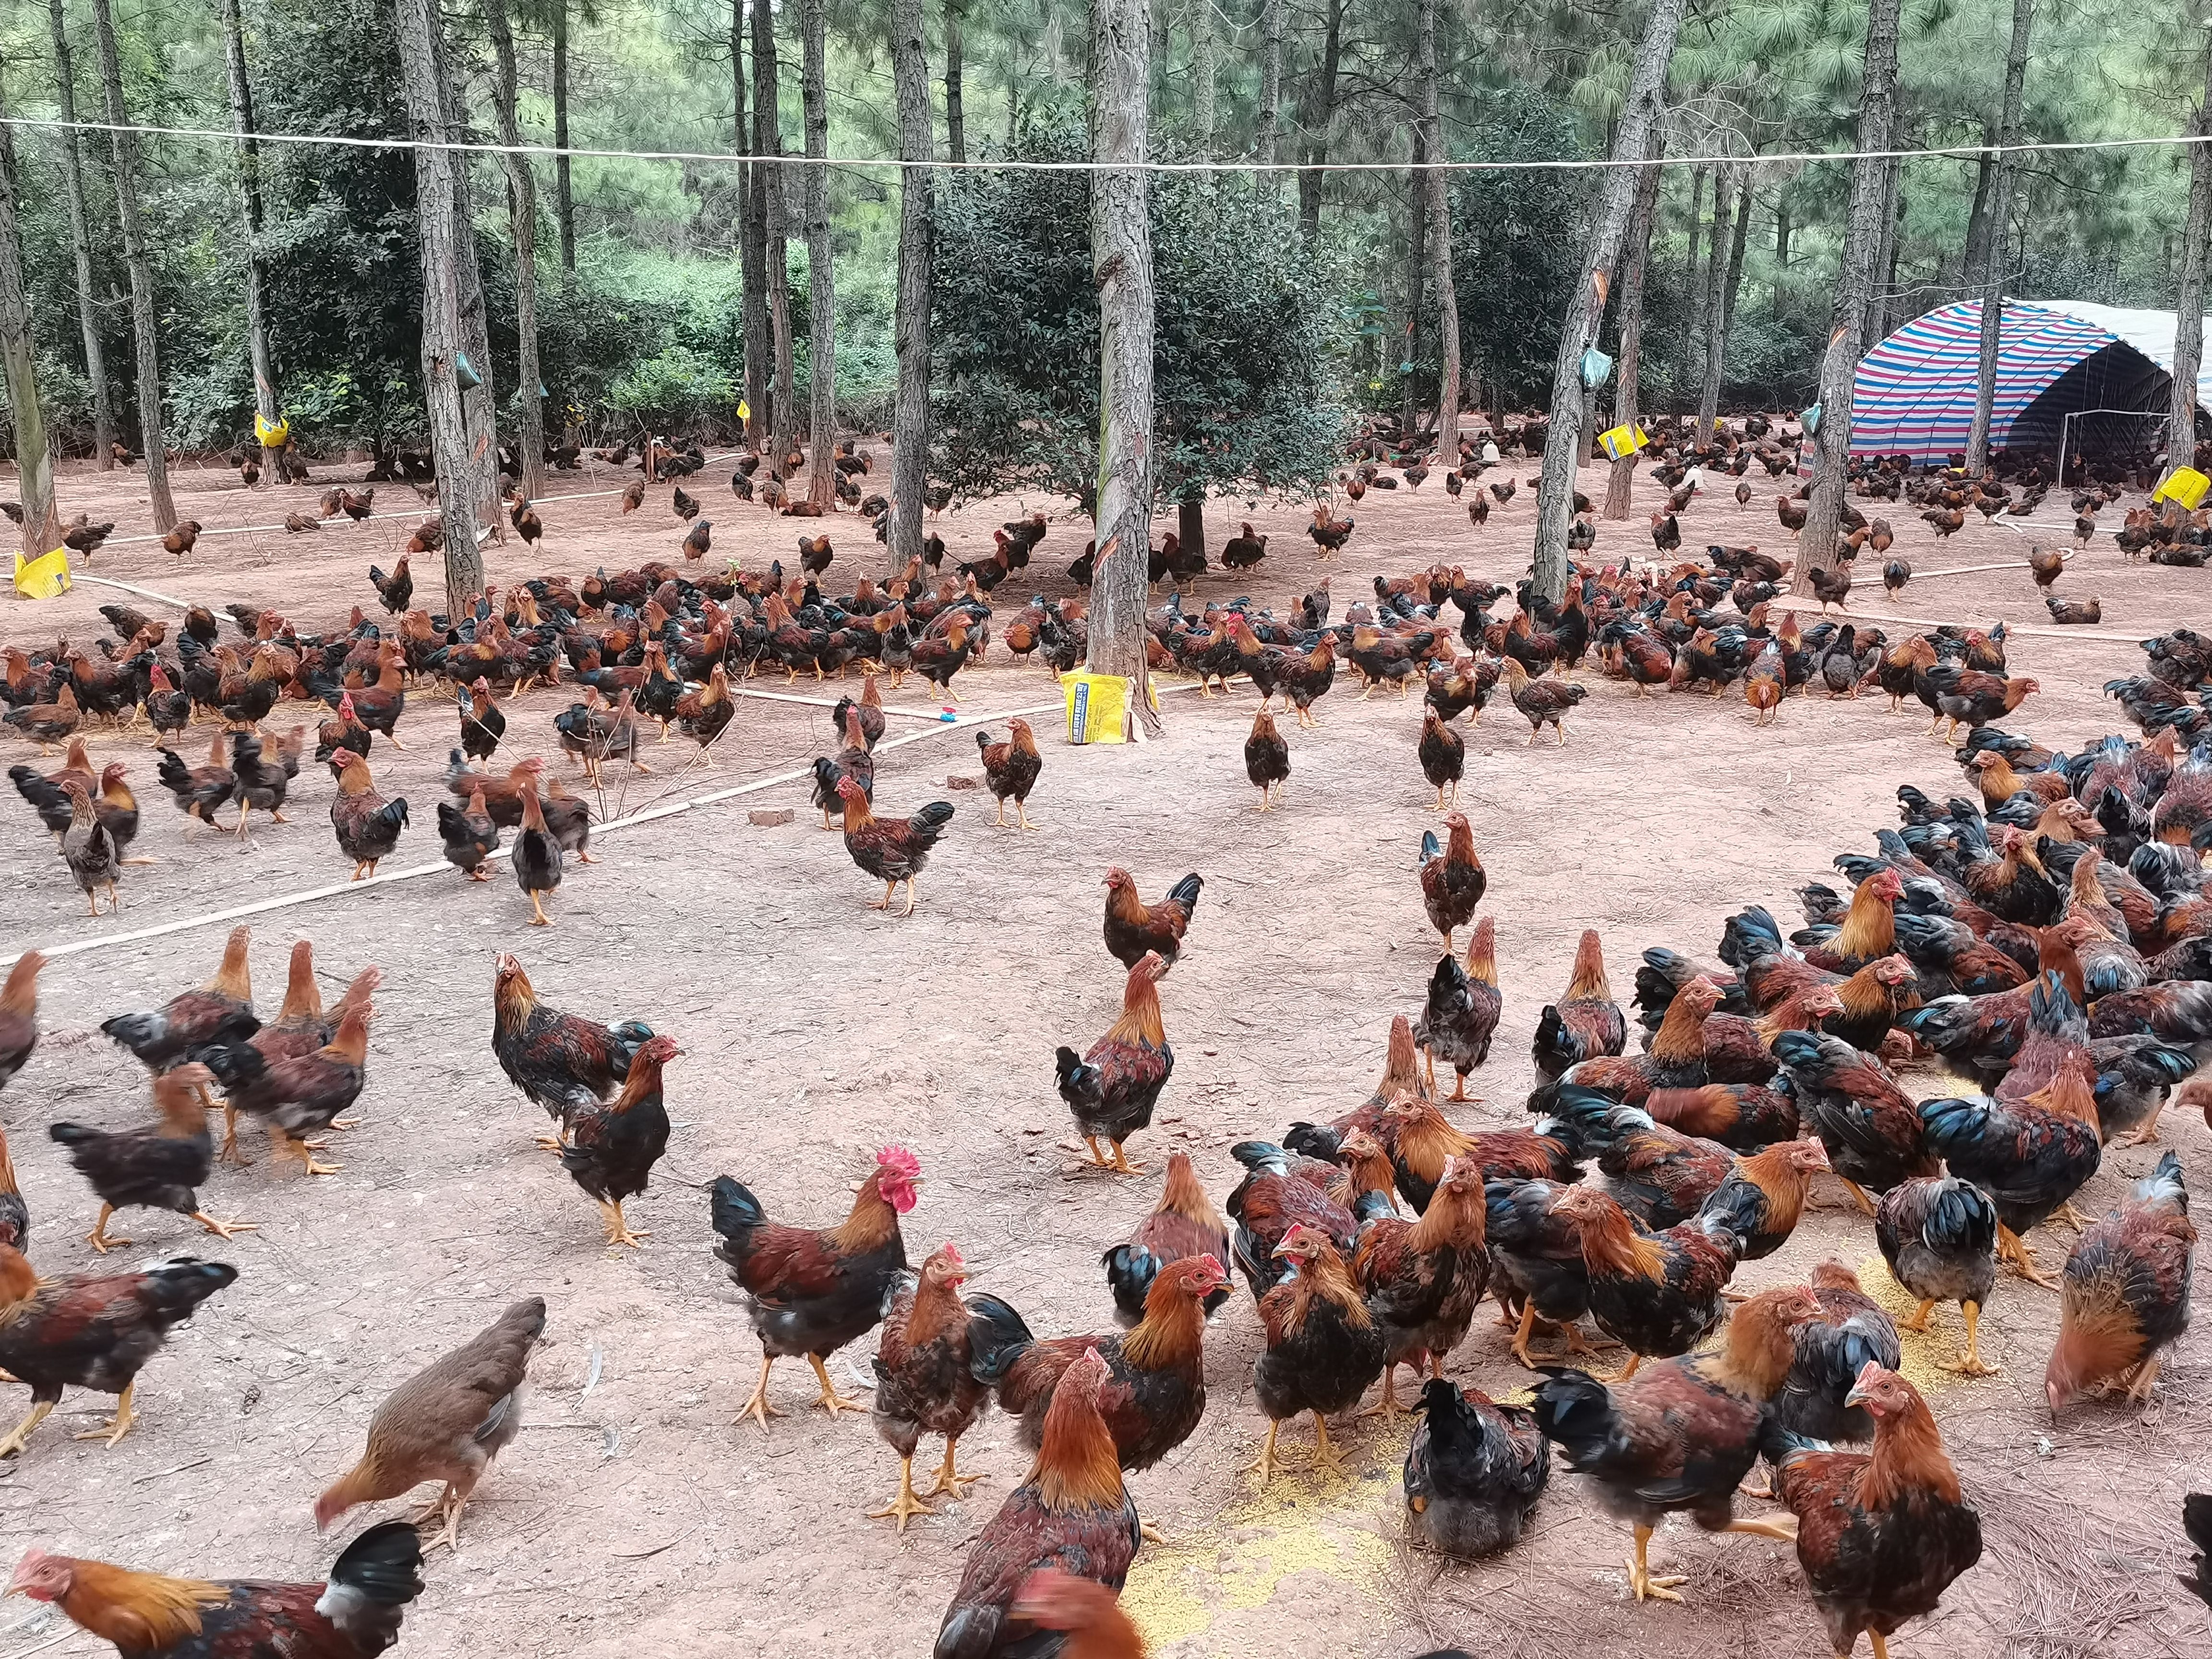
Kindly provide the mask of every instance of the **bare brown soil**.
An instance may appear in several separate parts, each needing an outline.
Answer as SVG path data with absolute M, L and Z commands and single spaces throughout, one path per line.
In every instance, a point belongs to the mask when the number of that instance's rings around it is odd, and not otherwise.
M 823 1419 L 802 1366 L 779 1366 L 772 1430 L 732 1425 L 759 1352 L 710 1244 L 704 1185 L 733 1172 L 785 1220 L 830 1222 L 877 1146 L 911 1144 L 929 1182 L 906 1231 L 914 1257 L 949 1237 L 1041 1333 L 1111 1328 L 1097 1258 L 1156 1198 L 1159 1160 L 1182 1146 L 1225 1195 L 1231 1141 L 1350 1108 L 1374 1082 L 1390 1016 L 1416 1011 L 1435 958 L 1413 871 L 1431 796 L 1413 758 L 1419 700 L 1361 702 L 1340 682 L 1311 733 L 1288 727 L 1293 769 L 1282 811 L 1260 817 L 1240 759 L 1255 699 L 1171 696 L 1158 744 L 1047 750 L 1031 836 L 998 829 L 969 792 L 905 921 L 862 908 L 873 891 L 793 783 L 603 837 L 599 866 L 571 871 L 540 931 L 507 874 L 475 887 L 449 871 L 259 916 L 252 967 L 273 1008 L 291 940 L 313 937 L 329 994 L 367 962 L 384 967 L 362 1124 L 324 1154 L 345 1168 L 312 1183 L 269 1158 L 213 1182 L 208 1206 L 264 1224 L 228 1246 L 165 1214 L 129 1213 L 127 1262 L 181 1249 L 234 1259 L 243 1273 L 144 1373 L 139 1429 L 116 1450 L 70 1440 L 107 1401 L 76 1394 L 0 1479 L 0 1533 L 52 1548 L 193 1574 L 318 1577 L 336 1547 L 311 1525 L 313 1494 L 354 1459 L 369 1413 L 392 1383 L 528 1292 L 552 1304 L 523 1432 L 470 1509 L 460 1558 L 434 1557 L 400 1651 L 428 1656 L 925 1653 L 974 1536 L 1026 1465 L 995 1416 L 962 1449 L 988 1480 L 902 1537 L 862 1517 L 896 1483 L 896 1462 L 863 1420 Z M 1126 1598 L 1162 1655 L 1406 1655 L 1450 1642 L 1489 1656 L 1820 1654 L 1826 1643 L 1790 1555 L 1770 1542 L 1668 1525 L 1653 1545 L 1659 1570 L 1686 1572 L 1687 1607 L 1637 1607 L 1624 1589 L 1626 1531 L 1559 1474 L 1522 1547 L 1483 1568 L 1444 1567 L 1402 1548 L 1396 1478 L 1406 1431 L 1351 1426 L 1357 1480 L 1254 1488 L 1255 1318 L 1240 1292 L 1209 1333 L 1212 1405 L 1194 1439 L 1133 1487 L 1170 1541 L 1142 1553 Z M 1755 901 L 1790 917 L 1793 890 L 1893 817 L 1899 781 L 1948 794 L 1960 774 L 1915 714 L 1800 698 L 1756 733 L 1738 696 L 1637 701 L 1595 676 L 1565 748 L 1534 747 L 1503 698 L 1472 732 L 1462 800 L 1490 875 L 1506 1014 L 1465 1123 L 1522 1121 L 1528 1037 L 1585 925 L 1601 927 L 1624 997 L 1640 949 L 1662 941 L 1709 959 L 1723 916 Z M 1988 1527 L 1985 1559 L 1899 1655 L 2142 1656 L 2212 1652 L 2203 1611 L 2179 1588 L 2180 1494 L 2207 1479 L 2212 1357 L 2201 1328 L 2172 1355 L 2150 1413 L 2092 1404 L 2052 1423 L 2040 1395 L 2056 1298 L 2007 1279 L 1984 1328 L 2002 1376 L 1964 1385 L 1931 1369 L 1959 1336 L 1955 1309 L 1905 1347 Z M 641 1252 L 605 1250 L 593 1211 L 532 1139 L 545 1125 L 502 1079 L 487 1048 L 493 955 L 516 950 L 555 1006 L 650 1020 L 688 1050 L 669 1073 L 675 1141 L 633 1221 L 653 1233 Z M 91 921 L 47 839 L 11 793 L 0 805 L 0 956 L 222 910 L 342 879 L 325 774 L 303 768 L 287 826 L 260 826 L 243 845 L 185 824 L 155 785 L 144 738 L 100 733 L 93 754 L 128 758 L 147 819 L 119 919 Z M 87 1271 L 93 1200 L 43 1132 L 57 1118 L 122 1126 L 144 1114 L 143 1074 L 96 1026 L 209 975 L 224 930 L 216 923 L 62 958 L 45 972 L 40 1051 L 0 1101 L 46 1273 Z M 1207 878 L 1187 955 L 1163 989 L 1178 1066 L 1133 1180 L 1076 1171 L 1049 1053 L 1096 1037 L 1117 1010 L 1121 976 L 1097 942 L 1101 872 L 1119 863 L 1152 894 L 1189 869 Z M 338 623 L 406 534 L 405 517 L 303 536 L 209 537 L 183 561 L 147 544 L 112 547 L 89 570 L 185 598 L 278 605 L 304 629 Z M 1509 583 L 1526 564 L 1533 489 L 1476 532 L 1436 483 L 1367 497 L 1333 579 L 1340 610 L 1370 577 L 1444 561 Z M 1905 512 L 1890 515 L 1920 573 L 1899 608 L 1914 617 L 2042 623 L 2026 569 L 1940 579 L 1935 570 L 2021 556 L 2014 531 L 1976 524 L 1941 548 Z M 832 745 L 828 709 L 748 700 L 714 768 L 671 780 L 691 745 L 654 748 L 624 799 L 679 799 L 802 765 Z M 2144 661 L 2126 640 L 2021 635 L 2011 659 L 2044 687 L 2013 725 L 2067 748 L 2123 724 L 2098 687 Z M 546 505 L 544 549 L 490 548 L 493 580 L 674 556 L 682 526 L 656 502 L 622 520 L 611 496 Z M 394 866 L 437 861 L 434 805 L 455 717 L 426 692 L 374 760 L 380 787 L 416 809 Z M 2100 540 L 2062 586 L 2102 594 L 2112 634 L 2204 623 L 2203 574 L 2128 567 Z M 1824 1182 L 1825 1206 L 1741 1283 L 1782 1283 L 1838 1254 L 1892 1296 L 1865 1221 Z M 1197 598 L 1248 592 L 1279 608 L 1321 575 L 1298 510 L 1251 509 L 1274 551 L 1249 578 L 1208 577 Z M 883 757 L 878 805 L 910 810 L 976 769 L 969 732 L 958 729 Z M 310 511 L 321 487 L 245 494 L 229 472 L 184 471 L 179 506 L 212 528 Z M 728 502 L 721 466 L 702 480 L 717 549 L 759 568 L 803 526 Z M 87 584 L 56 603 L 0 606 L 0 640 L 90 639 L 108 593 Z M 1685 519 L 1686 539 L 1782 544 L 1764 478 L 1748 511 L 1717 492 Z M 958 686 L 975 714 L 1053 702 L 1057 688 L 999 653 Z M 0 1610 L 0 1656 L 104 1652 L 46 1607 Z M 64 507 L 146 529 L 141 479 L 70 470 Z M 1486 1318 L 1450 1363 L 1451 1375 L 1503 1396 L 1527 1382 Z M 556 691 L 510 708 L 509 751 L 551 755 Z M 983 551 L 1012 499 L 945 518 L 955 558 Z M 2204 1127 L 2177 1112 L 2164 1125 L 2201 1194 L 2212 1191 Z M 1056 596 L 1085 531 L 1060 521 L 1030 573 Z M 2083 1206 L 2108 1206 L 2160 1150 L 2113 1152 Z M 832 588 L 883 564 L 863 529 L 842 518 Z M 1600 556 L 1650 554 L 1642 519 L 1601 526 Z M 745 806 L 794 806 L 790 825 L 753 828 Z M 832 1363 L 846 1385 L 868 1374 L 860 1344 Z

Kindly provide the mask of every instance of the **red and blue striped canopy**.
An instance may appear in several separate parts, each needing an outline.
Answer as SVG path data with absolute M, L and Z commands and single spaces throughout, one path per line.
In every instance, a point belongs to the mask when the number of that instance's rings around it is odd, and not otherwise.
M 1906 453 L 1920 460 L 1938 460 L 1966 448 L 1973 411 L 1978 365 L 1981 305 L 1978 300 L 1947 306 L 1916 319 L 1875 345 L 1860 362 L 1854 392 L 1851 447 L 1855 453 Z M 2023 411 L 2075 367 L 2116 344 L 2148 361 L 2135 365 L 2161 382 L 2154 399 L 2141 406 L 2163 409 L 2163 378 L 2171 372 L 2174 331 L 2173 313 L 2112 307 L 2080 302 L 2008 300 L 2001 322 L 1997 377 L 1992 408 L 1991 443 L 2002 447 Z

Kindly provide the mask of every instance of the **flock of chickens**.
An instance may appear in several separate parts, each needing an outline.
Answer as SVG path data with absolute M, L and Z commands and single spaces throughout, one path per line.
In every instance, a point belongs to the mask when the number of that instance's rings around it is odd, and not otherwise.
M 1838 1654 L 1926 1614 L 1982 1553 L 1981 1523 L 1925 1399 L 1901 1374 L 1898 1326 L 1841 1261 L 1745 1298 L 1729 1287 L 1737 1267 L 1784 1244 L 1824 1171 L 1844 1182 L 1925 1330 L 1939 1302 L 1961 1304 L 1957 1373 L 1988 1375 L 1977 1331 L 2002 1273 L 2058 1294 L 2062 1326 L 2044 1375 L 2051 1411 L 2112 1389 L 2144 1401 L 2188 1319 L 2193 1230 L 2180 1160 L 2170 1153 L 2105 1218 L 2072 1209 L 2109 1145 L 2154 1139 L 2168 1100 L 2212 1109 L 2198 1071 L 2212 1037 L 2212 642 L 2182 629 L 2147 644 L 2148 673 L 2106 686 L 2141 731 L 2062 756 L 1999 726 L 2038 687 L 2008 671 L 2004 629 L 1909 634 L 1770 614 L 1787 568 L 1753 549 L 1712 548 L 1709 565 L 1577 567 L 1559 605 L 1443 568 L 1385 579 L 1334 623 L 1328 580 L 1278 617 L 1243 599 L 1187 614 L 1180 590 L 1146 617 L 1154 666 L 1261 693 L 1245 760 L 1265 811 L 1290 775 L 1274 696 L 1308 726 L 1343 664 L 1363 691 L 1425 690 L 1415 760 L 1447 816 L 1423 846 L 1419 898 L 1442 944 L 1420 1013 L 1395 1021 L 1382 1079 L 1352 1111 L 1234 1145 L 1239 1181 L 1218 1204 L 1188 1153 L 1168 1156 L 1157 1203 L 1100 1257 L 1116 1328 L 1042 1337 L 946 1243 L 914 1266 L 901 1233 L 923 1174 L 912 1149 L 885 1146 L 836 1225 L 784 1224 L 735 1178 L 714 1182 L 707 1219 L 763 1351 L 745 1413 L 768 1431 L 775 1361 L 804 1358 L 824 1411 L 867 1410 L 901 1468 L 878 1517 L 907 1523 L 981 1478 L 957 1465 L 957 1442 L 995 1402 L 1035 1462 L 975 1540 L 936 1643 L 939 1659 L 1143 1651 L 1115 1596 L 1147 1533 L 1127 1481 L 1189 1440 L 1206 1418 L 1205 1334 L 1242 1277 L 1265 1339 L 1254 1370 L 1262 1483 L 1283 1468 L 1282 1425 L 1310 1414 L 1315 1468 L 1344 1468 L 1328 1424 L 1381 1384 L 1370 1413 L 1419 1413 L 1403 1474 L 1407 1534 L 1442 1555 L 1479 1559 L 1515 1547 L 1559 1458 L 1632 1533 L 1626 1580 L 1638 1601 L 1683 1599 L 1647 1552 L 1665 1514 L 1791 1543 Z M 285 701 L 324 704 L 313 758 L 333 775 L 332 833 L 361 879 L 395 849 L 408 805 L 380 796 L 368 761 L 427 680 L 453 686 L 459 730 L 437 817 L 447 860 L 476 880 L 510 829 L 512 866 L 538 922 L 569 857 L 587 863 L 592 805 L 532 758 L 495 772 L 508 700 L 537 684 L 580 688 L 553 732 L 592 785 L 608 762 L 643 769 L 648 720 L 711 748 L 732 720 L 732 684 L 763 667 L 870 674 L 835 714 L 844 747 L 814 763 L 812 799 L 890 907 L 953 818 L 948 802 L 878 817 L 873 756 L 885 727 L 877 677 L 916 672 L 943 692 L 994 642 L 1064 671 L 1081 658 L 1087 617 L 1076 600 L 994 611 L 987 596 L 1044 538 L 1041 517 L 1000 530 L 989 565 L 824 593 L 829 538 L 801 538 L 799 575 L 643 569 L 490 590 L 458 621 L 414 609 L 407 564 L 370 573 L 392 623 L 301 635 L 278 615 L 234 608 L 234 643 L 198 608 L 176 628 L 106 606 L 124 646 L 4 654 L 8 724 L 67 753 L 59 773 L 11 772 L 92 903 L 114 896 L 138 821 L 123 765 L 93 773 L 82 724 L 146 720 L 161 740 L 161 780 L 189 817 L 282 814 L 309 733 L 267 731 Z M 1534 741 L 1586 696 L 1565 674 L 1589 658 L 1638 690 L 1742 688 L 1755 724 L 1797 690 L 1916 699 L 1956 740 L 1962 793 L 1942 804 L 1902 787 L 1899 825 L 1835 861 L 1852 890 L 1808 885 L 1798 932 L 1755 906 L 1729 919 L 1711 966 L 1662 945 L 1643 951 L 1632 1015 L 1614 996 L 1594 930 L 1535 1029 L 1529 1127 L 1467 1132 L 1444 1113 L 1488 1058 L 1503 1009 L 1487 877 L 1457 798 L 1465 738 L 1501 684 Z M 326 1011 L 302 941 L 274 1020 L 256 1016 L 244 927 L 208 984 L 101 1027 L 149 1067 L 154 1121 L 124 1132 L 49 1126 L 100 1205 L 90 1240 L 104 1255 L 120 1211 L 172 1211 L 226 1241 L 256 1224 L 210 1213 L 199 1196 L 251 1121 L 310 1176 L 363 1089 L 379 969 L 368 967 Z M 390 1522 L 354 1540 L 322 1585 L 210 1584 L 30 1552 L 11 1583 L 131 1655 L 375 1655 L 420 1588 L 424 1533 Z M 668 1146 L 664 1073 L 684 1050 L 650 1024 L 556 1011 L 506 953 L 495 965 L 493 1058 L 551 1126 L 543 1143 L 596 1208 L 610 1247 L 642 1243 L 624 1214 Z M 232 1265 L 183 1257 L 142 1272 L 40 1278 L 22 1255 L 29 1212 L 0 1154 L 0 1365 L 33 1399 L 0 1455 L 21 1455 L 68 1386 L 116 1395 L 110 1445 L 133 1428 L 132 1385 L 173 1327 L 240 1276 Z M 391 1394 L 361 1455 L 316 1501 L 317 1526 L 434 1481 L 431 1542 L 453 1545 L 471 1494 L 521 1426 L 521 1383 L 547 1309 L 530 1297 Z M 1124 1175 L 1175 1070 L 1163 1000 L 1201 903 L 1197 872 L 1150 902 L 1121 868 L 1106 871 L 1103 942 L 1126 975 L 1121 1017 L 1085 1049 L 1057 1048 L 1054 1079 L 1096 1166 Z M 1486 1296 L 1536 1386 L 1523 1407 L 1445 1377 Z M 1043 762 L 1025 720 L 978 744 L 1000 824 L 1024 828 Z M 0 1088 L 37 1044 L 37 952 L 0 987 Z M 873 1401 L 842 1396 L 824 1360 L 873 1334 Z M 1916 1103 L 1892 1067 L 1933 1058 L 1973 1091 Z M 2055 1220 L 2077 1235 L 2054 1279 L 2029 1238 Z M 207 714 L 216 729 L 199 768 L 167 746 Z M 1765 434 L 1673 463 L 1748 465 Z M 1763 1461 L 1772 1509 L 1737 1515 L 1738 1488 Z M 2190 1499 L 2189 1534 L 2212 1553 L 2212 1498 Z M 1614 1376 L 1575 1364 L 1600 1345 L 1626 1350 Z M 924 1437 L 943 1442 L 931 1485 L 913 1475 Z M 1246 526 L 1235 568 L 1265 556 Z M 1323 508 L 1316 541 L 1352 530 Z

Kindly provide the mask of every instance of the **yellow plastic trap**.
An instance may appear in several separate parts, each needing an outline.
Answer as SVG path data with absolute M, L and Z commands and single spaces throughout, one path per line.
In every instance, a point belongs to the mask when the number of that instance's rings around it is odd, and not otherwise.
M 1070 744 L 1122 744 L 1129 740 L 1132 681 L 1124 677 L 1079 672 L 1063 676 Z M 1152 708 L 1158 713 L 1157 692 L 1151 695 Z
M 1632 423 L 1617 426 L 1601 434 L 1598 441 L 1608 459 L 1619 460 L 1637 453 L 1650 442 L 1649 437 L 1640 428 Z
M 2176 501 L 2186 510 L 2194 511 L 2204 500 L 2208 492 L 2212 490 L 2212 478 L 2193 468 L 2185 466 L 2176 469 L 2154 493 L 2152 499 L 2154 503 L 2170 500 Z
M 58 548 L 33 560 L 26 561 L 20 553 L 16 554 L 14 582 L 17 594 L 27 599 L 41 599 L 55 598 L 70 590 L 72 583 L 66 548 Z
M 280 416 L 273 423 L 264 421 L 258 413 L 253 419 L 257 440 L 264 448 L 283 448 L 289 435 L 289 420 Z

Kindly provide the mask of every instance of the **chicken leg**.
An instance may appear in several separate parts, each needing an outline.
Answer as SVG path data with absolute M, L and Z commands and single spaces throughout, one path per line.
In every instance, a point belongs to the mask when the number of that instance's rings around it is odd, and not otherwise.
M 2136 1369 L 2127 1389 L 2126 1398 L 2132 1404 L 2142 1404 L 2149 1400 L 2154 1384 L 2160 1369 L 2161 1360 L 2154 1355 L 2145 1359 Z
M 1381 1416 L 1388 1419 L 1404 1413 L 1407 1409 L 1397 1398 L 1395 1388 L 1395 1361 L 1385 1364 L 1382 1393 L 1375 1403 L 1362 1409 L 1358 1414 L 1362 1417 Z M 1415 1376 L 1419 1375 L 1416 1366 Z
M 1635 1553 L 1627 1560 L 1630 1587 L 1639 1602 L 1650 1599 L 1681 1603 L 1685 1599 L 1671 1588 L 1686 1581 L 1686 1575 L 1651 1576 L 1648 1570 L 1648 1546 L 1653 1528 L 1638 1523 L 1634 1528 Z
M 1118 1173 L 1145 1174 L 1145 1166 L 1133 1164 L 1127 1161 L 1121 1141 L 1116 1139 L 1112 1142 L 1114 1155 L 1110 1167 Z
M 819 1355 L 809 1354 L 808 1358 L 817 1376 L 821 1392 L 817 1403 L 830 1412 L 833 1418 L 842 1410 L 866 1411 L 867 1407 L 859 1401 L 837 1394 Z
M 22 1451 L 31 1433 L 53 1411 L 55 1401 L 34 1401 L 28 1414 L 4 1440 L 0 1440 L 0 1460 L 15 1455 Z
M 1786 1542 L 1796 1542 L 1798 1535 L 1798 1519 L 1794 1514 L 1787 1517 L 1747 1519 L 1732 1519 L 1725 1528 L 1725 1531 L 1763 1536 Z
M 1954 1361 L 1940 1363 L 1939 1368 L 1968 1377 L 1999 1375 L 2000 1368 L 1981 1360 L 1978 1347 L 1978 1327 L 1981 1304 L 1972 1301 L 1966 1301 L 1961 1304 L 1966 1328 L 1966 1348 Z
M 757 1418 L 765 1432 L 769 1416 L 786 1414 L 769 1403 L 766 1393 L 768 1381 L 774 1361 L 774 1356 L 764 1353 L 756 1388 L 742 1408 L 737 1422 L 740 1425 L 749 1415 Z
M 1251 1465 L 1247 1466 L 1245 1472 L 1258 1474 L 1262 1487 L 1270 1483 L 1277 1472 L 1285 1467 L 1277 1456 L 1276 1448 L 1280 1425 L 1279 1420 L 1271 1419 L 1260 1457 Z M 44 1413 L 39 1411 L 18 1433 L 26 1432 Z
M 606 1243 L 610 1247 L 625 1245 L 634 1248 L 640 1248 L 644 1238 L 650 1236 L 648 1231 L 634 1230 L 629 1227 L 623 1217 L 620 1200 L 614 1200 L 600 1205 L 607 1232 Z
M 106 1231 L 107 1223 L 116 1211 L 114 1204 L 104 1202 L 94 1230 L 87 1236 L 87 1240 L 99 1254 L 105 1255 L 112 1249 L 127 1246 L 133 1242 L 131 1238 L 109 1235 Z
M 1317 1410 L 1313 1413 L 1316 1427 L 1316 1449 L 1314 1454 L 1313 1467 L 1317 1470 L 1328 1472 L 1349 1479 L 1351 1469 L 1338 1455 L 1329 1438 L 1325 1415 Z
M 956 1469 L 957 1436 L 946 1438 L 944 1459 L 936 1474 L 933 1486 L 923 1496 L 949 1494 L 957 1498 L 964 1498 L 966 1486 L 979 1481 L 984 1478 L 981 1474 L 962 1474 Z
M 322 1164 L 313 1157 L 318 1143 L 312 1144 L 303 1139 L 296 1139 L 277 1126 L 271 1124 L 270 1132 L 276 1149 L 285 1156 L 296 1158 L 302 1161 L 304 1174 L 311 1176 L 333 1174 L 343 1169 L 343 1165 Z
M 114 1415 L 99 1429 L 82 1432 L 73 1437 L 79 1440 L 105 1440 L 109 1448 L 113 1448 L 127 1435 L 135 1420 L 132 1404 L 135 1379 L 121 1390 Z
M 902 1534 L 910 1517 L 919 1515 L 934 1515 L 937 1511 L 915 1493 L 912 1482 L 912 1458 L 910 1455 L 902 1458 L 902 1470 L 899 1491 L 884 1507 L 865 1512 L 867 1518 L 896 1518 L 897 1532 Z
M 225 1239 L 232 1238 L 238 1232 L 259 1230 L 259 1224 L 234 1218 L 225 1220 L 220 1220 L 208 1215 L 204 1211 L 194 1210 L 190 1217 L 209 1231 Z
M 866 908 L 888 911 L 898 884 L 896 880 L 887 881 L 886 892 L 882 900 L 866 902 Z
M 2001 1222 L 1998 1227 L 1997 1254 L 1999 1261 L 2010 1266 L 2019 1276 L 2053 1291 L 2060 1289 L 2059 1283 L 2044 1273 L 2033 1249 L 2017 1234 Z
M 553 919 L 545 914 L 542 905 L 540 894 L 533 890 L 528 894 L 533 910 L 532 926 L 553 926 Z
M 1931 1310 L 1936 1304 L 1936 1298 L 1930 1297 L 1921 1300 L 1914 1315 L 1908 1320 L 1898 1320 L 1895 1328 L 1901 1331 L 1908 1330 L 1924 1334 L 1929 1328 Z

